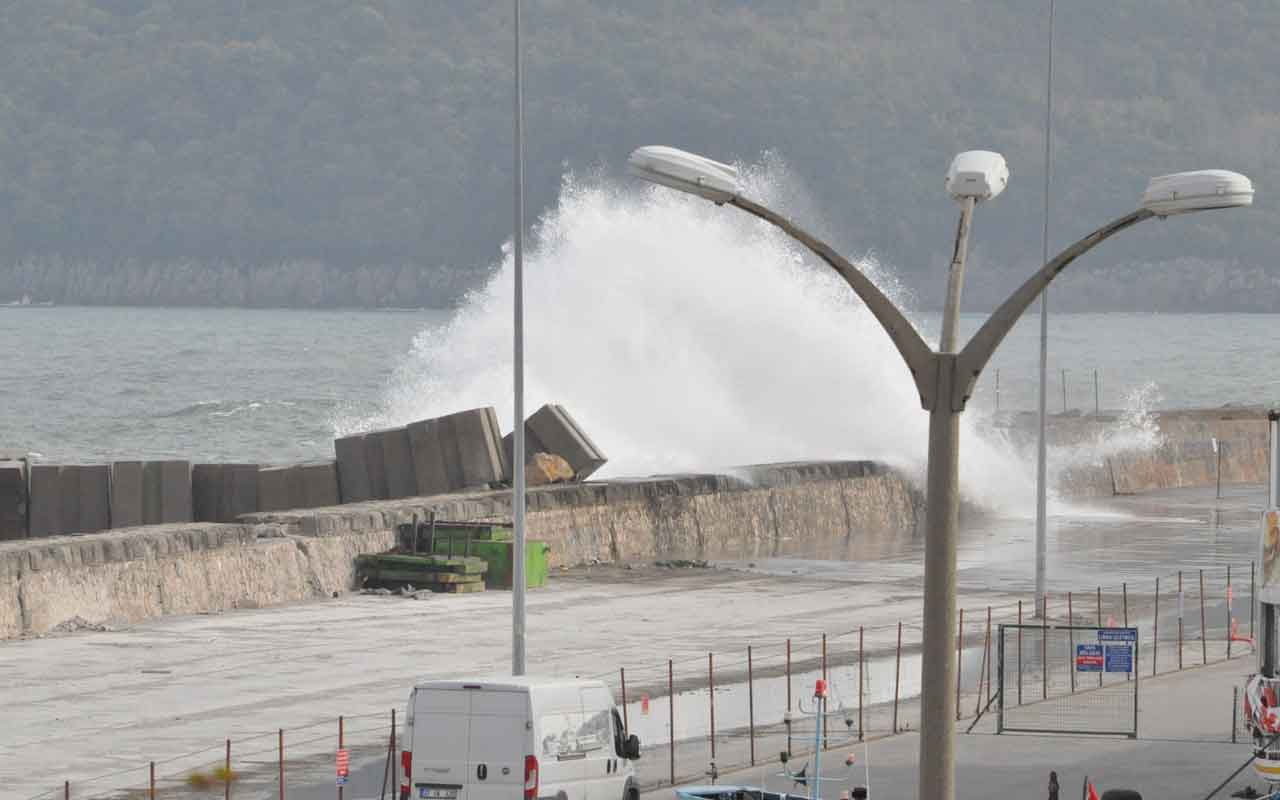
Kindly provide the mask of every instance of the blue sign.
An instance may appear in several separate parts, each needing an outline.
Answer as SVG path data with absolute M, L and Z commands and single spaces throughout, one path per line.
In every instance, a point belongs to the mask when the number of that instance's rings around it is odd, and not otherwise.
M 1105 671 L 1109 673 L 1133 673 L 1133 646 L 1126 644 L 1120 645 L 1105 645 Z
M 1100 644 L 1078 644 L 1076 648 L 1076 671 L 1081 672 L 1102 672 L 1104 667 L 1104 647 Z
M 1110 628 L 1106 629 L 1098 629 L 1097 636 L 1099 642 L 1128 642 L 1133 643 L 1137 641 L 1137 630 L 1130 628 Z

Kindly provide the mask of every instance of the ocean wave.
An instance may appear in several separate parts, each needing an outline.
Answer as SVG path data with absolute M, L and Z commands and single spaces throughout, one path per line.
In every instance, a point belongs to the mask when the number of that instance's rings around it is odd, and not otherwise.
M 224 418 L 253 412 L 263 408 L 274 407 L 292 408 L 298 406 L 296 402 L 284 400 L 237 400 L 233 401 L 212 400 L 193 403 L 176 410 L 158 414 L 156 418 L 181 418 L 197 416 L 206 416 L 216 418 Z

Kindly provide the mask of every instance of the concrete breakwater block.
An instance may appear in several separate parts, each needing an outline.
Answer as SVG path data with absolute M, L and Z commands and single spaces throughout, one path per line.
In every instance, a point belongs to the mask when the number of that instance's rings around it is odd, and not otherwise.
M 354 435 L 336 440 L 335 445 L 341 502 L 346 503 L 410 497 L 418 493 L 408 430 L 404 428 L 395 428 Z
M 0 460 L 0 540 L 25 538 L 27 534 L 27 465 L 25 460 Z
M 59 467 L 50 463 L 35 463 L 31 468 L 31 530 L 31 536 L 52 536 L 61 532 L 58 509 L 58 473 Z
M 111 525 L 110 514 L 110 468 L 108 464 L 64 467 L 64 473 L 74 469 L 76 476 L 76 505 L 78 509 L 78 516 L 76 532 L 93 532 L 110 529 Z
M 260 467 L 257 475 L 258 481 L 258 503 L 260 511 L 276 511 L 290 509 L 287 478 L 288 466 Z
M 191 463 L 184 460 L 144 461 L 142 487 L 143 524 L 192 522 Z
M 118 461 L 111 465 L 110 511 L 112 528 L 122 528 L 165 523 L 189 522 L 193 520 L 191 470 L 190 462 L 183 460 L 159 461 Z
M 543 406 L 525 421 L 526 446 L 525 451 L 526 463 L 538 452 L 557 455 L 565 459 L 573 470 L 577 480 L 585 480 L 608 461 L 604 455 L 562 405 L 548 404 Z M 508 434 L 503 440 L 504 453 L 508 462 L 513 462 L 514 434 Z
M 380 453 L 383 468 L 379 477 L 381 481 L 385 481 L 385 488 L 379 487 L 383 492 L 377 499 L 395 499 L 417 495 L 417 484 L 409 434 L 406 428 L 396 428 L 366 433 L 366 442 L 377 442 L 372 451 Z M 372 460 L 372 453 L 366 456 Z
M 240 515 L 258 512 L 258 464 L 221 463 L 217 464 L 197 464 L 192 466 L 192 503 L 194 520 L 200 522 L 234 522 Z
M 365 435 L 364 439 L 366 450 L 366 459 L 371 499 L 385 499 L 388 494 L 388 482 L 383 453 L 383 445 L 381 437 Z
M 110 511 L 113 527 L 118 528 L 135 527 L 144 524 L 143 505 L 143 481 L 144 461 L 120 461 L 112 463 L 111 478 Z
M 372 493 L 366 451 L 365 434 L 357 434 L 335 440 L 335 450 L 341 503 L 353 503 L 376 499 Z
M 331 460 L 282 466 L 264 467 L 258 470 L 258 505 L 260 511 L 274 511 L 332 506 L 339 504 L 337 464 Z
M 106 465 L 32 465 L 31 470 L 30 499 L 30 536 L 41 536 L 100 531 L 110 527 L 110 468 Z
M 465 488 L 482 487 L 508 480 L 509 470 L 502 446 L 501 430 L 493 407 L 484 407 L 417 422 L 407 426 L 417 484 L 417 494 L 423 496 L 453 492 Z

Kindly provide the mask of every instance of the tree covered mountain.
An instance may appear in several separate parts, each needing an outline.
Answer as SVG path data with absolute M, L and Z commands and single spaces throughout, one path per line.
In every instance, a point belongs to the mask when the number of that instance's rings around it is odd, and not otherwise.
M 0 301 L 23 292 L 64 302 L 220 303 L 258 305 L 440 305 L 481 279 L 510 233 L 512 34 L 510 0 L 223 0 L 13 0 L 0 8 Z M 633 146 L 663 142 L 746 163 L 773 153 L 804 188 L 813 224 L 849 253 L 876 253 L 928 304 L 939 297 L 956 211 L 942 193 L 942 176 L 953 153 L 978 146 L 1003 151 L 1013 169 L 1010 190 L 976 218 L 973 249 L 973 304 L 991 303 L 1039 262 L 1047 3 L 1021 0 L 811 0 L 524 0 L 529 217 L 553 203 L 566 169 L 617 173 Z M 1249 213 L 1209 214 L 1147 226 L 1108 244 L 1086 267 L 1102 281 L 1070 280 L 1059 301 L 1086 307 L 1253 307 L 1280 302 L 1279 231 L 1267 192 L 1279 184 L 1277 74 L 1280 5 L 1268 0 L 1087 0 L 1057 4 L 1052 239 L 1057 248 L 1134 205 L 1149 175 L 1190 168 L 1225 167 L 1251 174 L 1259 188 L 1258 208 Z M 1143 267 L 1110 273 L 1109 264 Z

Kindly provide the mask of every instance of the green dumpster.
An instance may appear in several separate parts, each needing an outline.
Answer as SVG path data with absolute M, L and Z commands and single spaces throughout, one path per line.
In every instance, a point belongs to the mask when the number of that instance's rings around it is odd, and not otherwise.
M 469 555 L 484 559 L 488 564 L 485 580 L 486 588 L 512 589 L 512 552 L 514 543 L 501 535 L 501 529 L 495 529 L 493 539 L 471 539 Z M 528 588 L 545 587 L 548 573 L 548 545 L 542 540 L 526 540 L 525 568 Z M 455 538 L 451 542 L 449 536 L 441 536 L 438 528 L 435 543 L 435 554 L 444 554 L 450 551 L 459 555 L 463 553 L 467 543 Z

